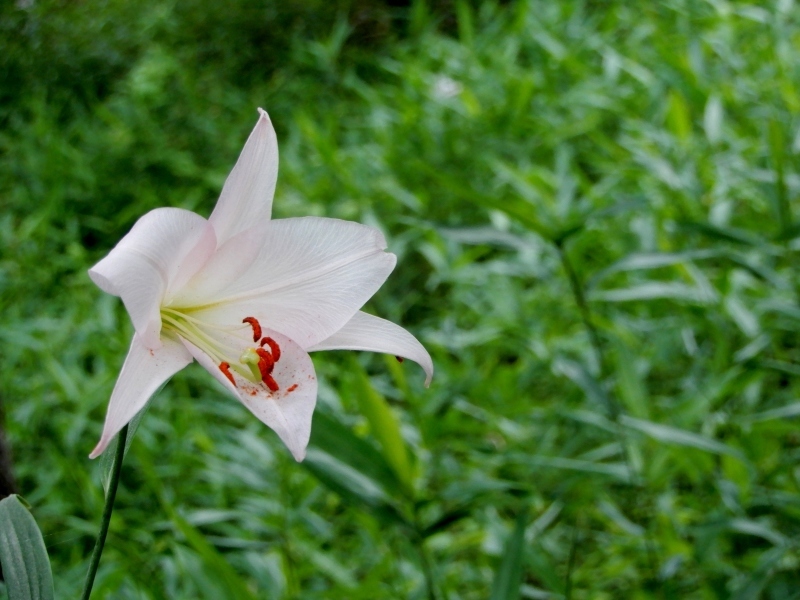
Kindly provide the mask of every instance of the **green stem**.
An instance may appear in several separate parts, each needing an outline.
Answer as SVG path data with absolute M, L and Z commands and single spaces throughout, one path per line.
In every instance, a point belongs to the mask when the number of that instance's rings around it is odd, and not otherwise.
M 574 526 L 567 566 L 567 571 L 565 579 L 565 589 L 564 596 L 565 600 L 572 600 L 572 576 L 576 560 L 579 535 L 579 524 L 577 518 Z
M 107 535 L 112 513 L 124 455 L 128 430 L 128 425 L 125 425 L 118 435 L 116 450 L 112 465 L 111 472 L 100 528 L 85 581 L 81 600 L 89 600 Z
M 418 538 L 417 546 L 420 557 L 421 564 L 426 584 L 429 600 L 438 600 L 438 594 L 436 593 L 435 580 L 430 558 L 425 547 L 425 540 Z
M 280 481 L 279 492 L 280 499 L 284 509 L 282 515 L 282 525 L 279 536 L 282 562 L 286 581 L 286 596 L 292 600 L 299 598 L 301 593 L 296 566 L 296 562 L 293 549 L 290 543 L 291 535 L 291 519 L 290 508 L 296 505 L 292 497 L 291 480 L 290 470 L 295 465 L 293 460 L 291 466 L 287 466 L 287 460 L 281 459 L 278 464 Z
M 419 506 L 415 505 L 413 509 L 413 525 L 414 529 L 413 538 L 413 542 L 418 552 L 427 590 L 428 600 L 439 600 L 432 566 L 432 562 L 425 546 L 425 541 L 420 523 L 419 514 Z
M 566 273 L 585 328 L 589 335 L 597 363 L 602 377 L 608 368 L 599 334 L 593 322 L 591 311 L 587 302 L 583 286 L 562 243 L 555 243 L 563 267 Z M 623 456 L 631 482 L 640 488 L 644 488 L 644 483 L 634 468 L 626 432 L 621 422 L 622 410 L 616 399 L 609 395 L 605 395 L 610 418 L 616 426 L 618 438 L 623 450 Z M 645 543 L 647 557 L 651 571 L 655 572 L 655 550 L 649 527 L 645 526 Z M 571 549 L 570 562 L 575 560 Z M 565 596 L 569 599 L 569 593 Z
M 563 267 L 566 273 L 585 328 L 588 331 L 595 358 L 602 374 L 605 368 L 603 351 L 598 331 L 594 325 L 591 314 L 585 295 L 582 284 L 563 246 L 559 243 L 556 247 Z

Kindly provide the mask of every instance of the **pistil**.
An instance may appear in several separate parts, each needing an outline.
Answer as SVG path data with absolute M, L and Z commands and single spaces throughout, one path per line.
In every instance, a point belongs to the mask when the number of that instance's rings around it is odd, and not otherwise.
M 255 384 L 262 383 L 273 393 L 281 389 L 272 374 L 276 363 L 281 357 L 280 345 L 272 337 L 262 337 L 262 328 L 256 317 L 245 317 L 242 322 L 251 326 L 253 331 L 253 341 L 259 343 L 259 347 L 249 347 L 239 354 L 238 360 L 231 358 L 239 352 L 217 332 L 233 332 L 236 328 L 221 327 L 187 315 L 177 309 L 163 308 L 161 314 L 164 329 L 172 331 L 180 337 L 192 343 L 205 353 L 218 365 L 220 370 L 234 386 L 238 388 L 233 371 Z M 268 351 L 264 346 L 270 347 Z

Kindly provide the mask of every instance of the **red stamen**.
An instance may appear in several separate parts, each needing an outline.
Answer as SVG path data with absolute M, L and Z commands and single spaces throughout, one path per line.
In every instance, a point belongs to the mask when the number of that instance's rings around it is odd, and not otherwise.
M 263 381 L 272 392 L 275 392 L 279 390 L 279 387 L 277 383 L 274 379 L 270 374 L 266 374 L 263 379 Z
M 275 362 L 279 361 L 281 355 L 281 351 L 279 346 L 277 342 L 270 337 L 265 337 L 261 339 L 260 345 L 263 347 L 266 343 L 271 348 L 272 356 Z
M 253 341 L 256 342 L 261 338 L 262 333 L 262 329 L 257 319 L 253 317 L 245 317 L 242 322 L 247 323 L 251 325 L 253 329 Z
M 258 365 L 262 378 L 263 383 L 266 384 L 269 389 L 274 392 L 279 390 L 279 386 L 271 374 L 274 368 L 274 361 L 272 355 L 262 348 L 258 348 L 256 351 L 260 358 Z
M 258 365 L 261 372 L 263 378 L 265 374 L 269 374 L 273 371 L 274 367 L 274 360 L 271 354 L 262 348 L 257 348 L 256 352 L 260 358 Z
M 404 358 L 400 356 L 395 356 L 396 360 L 400 363 L 402 363 L 404 362 Z
M 232 374 L 230 371 L 230 367 L 229 363 L 225 362 L 220 362 L 219 368 L 228 379 L 232 383 L 234 387 L 237 387 L 236 383 Z
M 287 393 L 290 392 L 292 392 L 298 388 L 298 384 L 294 384 L 287 388 Z

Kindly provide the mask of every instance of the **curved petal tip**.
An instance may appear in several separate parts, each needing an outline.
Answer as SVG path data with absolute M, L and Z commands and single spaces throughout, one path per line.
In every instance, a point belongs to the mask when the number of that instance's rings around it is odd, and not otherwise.
M 338 332 L 321 342 L 309 347 L 307 351 L 334 350 L 338 349 L 353 350 L 361 350 L 386 353 L 401 358 L 412 360 L 421 366 L 426 374 L 425 387 L 429 387 L 434 373 L 434 367 L 430 355 L 421 343 L 410 333 L 398 325 L 384 319 L 359 311 Z
M 298 447 L 287 446 L 296 462 L 301 462 L 305 459 L 307 450 L 307 446 L 306 445 Z
M 104 452 L 108 445 L 111 439 L 102 438 L 88 456 L 89 459 L 94 459 L 100 456 Z

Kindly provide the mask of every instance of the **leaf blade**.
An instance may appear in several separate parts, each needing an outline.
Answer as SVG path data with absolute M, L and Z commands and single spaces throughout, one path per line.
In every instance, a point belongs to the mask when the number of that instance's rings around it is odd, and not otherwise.
M 369 422 L 372 433 L 379 442 L 386 460 L 392 468 L 410 495 L 413 490 L 414 474 L 407 447 L 403 439 L 398 418 L 392 411 L 383 395 L 374 389 L 363 369 L 359 369 L 356 375 L 357 383 L 357 399 L 360 409 Z
M 492 588 L 491 600 L 516 600 L 520 598 L 523 571 L 523 557 L 525 529 L 528 521 L 528 515 L 527 510 L 523 510 L 516 519 L 515 526 L 504 547 L 503 559 L 496 573 Z
M 49 559 L 40 530 L 30 512 L 17 496 L 12 494 L 0 502 L 0 562 L 6 582 L 9 600 L 50 600 L 54 598 L 53 582 Z

